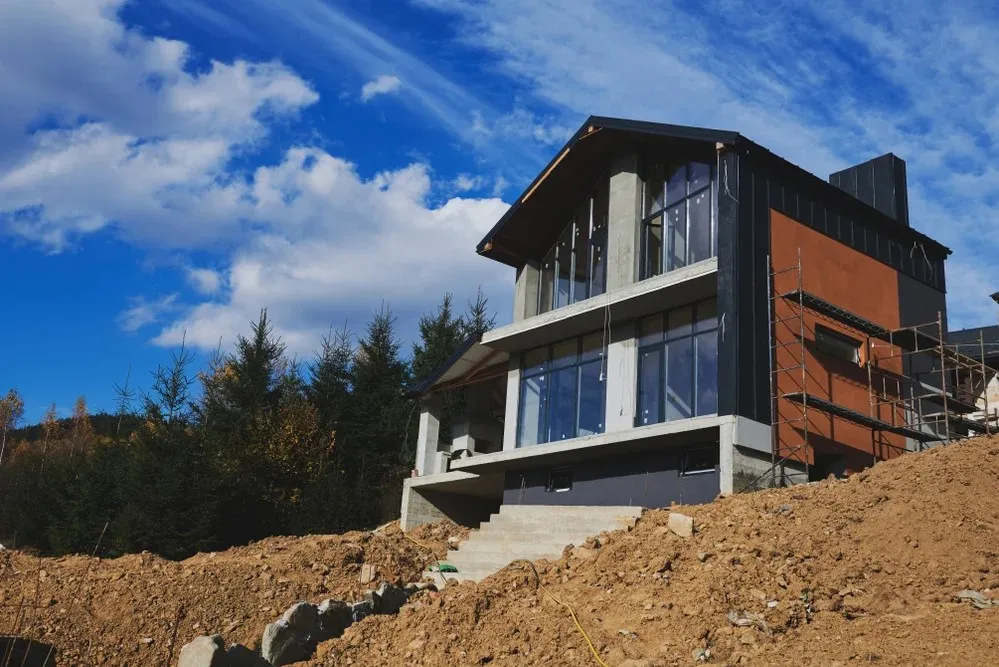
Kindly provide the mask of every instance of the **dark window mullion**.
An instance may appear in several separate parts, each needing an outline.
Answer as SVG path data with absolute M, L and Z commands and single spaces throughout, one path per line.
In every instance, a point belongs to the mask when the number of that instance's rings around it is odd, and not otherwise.
M 668 422 L 668 414 L 667 410 L 668 398 L 668 367 L 669 345 L 668 339 L 660 344 L 662 350 L 660 366 L 660 375 L 659 379 L 660 389 L 659 406 L 661 418 L 660 423 Z

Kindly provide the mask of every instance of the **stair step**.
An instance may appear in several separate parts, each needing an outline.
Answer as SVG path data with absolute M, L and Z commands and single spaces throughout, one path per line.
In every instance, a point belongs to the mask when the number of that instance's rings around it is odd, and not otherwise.
M 488 553 L 513 551 L 549 550 L 556 549 L 560 552 L 568 545 L 578 546 L 587 540 L 586 536 L 578 539 L 568 541 L 540 538 L 529 540 L 498 539 L 482 540 L 470 540 L 461 544 L 458 549 L 449 551 L 449 559 L 451 554 L 482 553 Z
M 608 526 L 614 529 L 634 524 L 636 519 L 629 517 L 601 517 L 529 516 L 519 517 L 501 516 L 480 525 L 480 530 L 487 529 L 497 526 L 507 527 L 522 526 L 529 529 L 562 530 L 577 530 L 584 529 L 591 530 L 595 527 Z

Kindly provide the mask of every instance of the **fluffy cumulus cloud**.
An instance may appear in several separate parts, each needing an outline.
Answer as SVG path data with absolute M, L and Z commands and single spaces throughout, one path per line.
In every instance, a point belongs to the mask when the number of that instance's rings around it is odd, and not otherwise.
M 396 92 L 402 87 L 402 81 L 398 77 L 390 75 L 380 75 L 373 80 L 366 83 L 361 87 L 360 97 L 363 102 L 367 102 L 377 96 Z
M 263 305 L 267 305 L 279 332 L 293 351 L 308 352 L 331 321 L 330 303 L 349 299 L 368 308 L 384 299 L 394 304 L 425 303 L 449 290 L 475 291 L 468 278 L 484 283 L 486 288 L 495 288 L 510 276 L 478 259 L 470 249 L 507 208 L 501 200 L 453 198 L 435 207 L 427 202 L 433 186 L 428 166 L 416 164 L 364 180 L 353 165 L 317 149 L 290 149 L 281 165 L 260 168 L 254 176 L 252 217 L 264 221 L 280 216 L 283 224 L 259 235 L 238 251 L 227 272 L 228 289 L 223 299 L 201 304 L 165 330 L 155 340 L 162 345 L 178 344 L 186 332 L 188 342 L 208 348 L 218 344 L 219 333 L 243 329 Z
M 333 320 L 355 305 L 367 315 L 383 301 L 419 312 L 457 284 L 471 287 L 506 278 L 502 270 L 474 260 L 473 244 L 506 208 L 499 199 L 438 198 L 449 181 L 434 185 L 429 165 L 416 163 L 366 179 L 350 164 L 318 148 L 288 147 L 277 161 L 244 173 L 232 166 L 269 139 L 272 122 L 290 118 L 319 99 L 314 87 L 281 63 L 236 60 L 192 67 L 189 45 L 128 30 L 119 17 L 124 0 L 12 0 L 0 4 L 0 91 L 19 91 L 0 104 L 0 229 L 54 253 L 87 242 L 87 236 L 103 230 L 147 249 L 208 254 L 216 268 L 199 268 L 181 261 L 175 268 L 191 293 L 135 296 L 117 320 L 125 332 L 145 331 L 163 345 L 180 344 L 186 330 L 188 342 L 208 349 L 231 339 L 266 306 L 293 353 L 309 353 Z M 395 91 L 402 82 L 396 77 L 377 77 L 361 93 L 367 97 Z
M 57 252 L 86 234 L 114 225 L 126 238 L 163 245 L 189 246 L 214 242 L 239 230 L 241 188 L 225 168 L 242 149 L 266 134 L 268 116 L 292 114 L 319 99 L 308 84 L 279 63 L 213 62 L 207 70 L 195 73 L 188 69 L 189 51 L 185 43 L 144 36 L 125 28 L 118 19 L 121 0 L 13 0 L 0 5 L 0 64 L 0 90 L 13 92 L 0 108 L 0 225 Z

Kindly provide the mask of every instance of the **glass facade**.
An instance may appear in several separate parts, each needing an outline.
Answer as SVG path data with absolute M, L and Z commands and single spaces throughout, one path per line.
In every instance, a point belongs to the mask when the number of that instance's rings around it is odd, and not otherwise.
M 717 254 L 716 178 L 714 164 L 697 161 L 675 163 L 651 161 L 643 168 L 642 237 L 641 279 L 645 279 L 701 261 Z
M 579 338 L 575 338 L 532 350 L 523 355 L 518 412 L 517 446 L 522 447 L 604 432 L 605 408 L 605 375 L 603 334 L 599 332 Z
M 604 176 L 593 193 L 580 204 L 568 224 L 542 262 L 538 295 L 538 312 L 541 313 L 605 293 L 606 286 L 607 262 L 606 252 L 609 199 L 609 178 Z
M 639 324 L 638 375 L 638 407 L 635 424 L 639 426 L 716 413 L 718 376 L 717 306 L 715 300 L 711 299 L 677 308 L 642 320 Z

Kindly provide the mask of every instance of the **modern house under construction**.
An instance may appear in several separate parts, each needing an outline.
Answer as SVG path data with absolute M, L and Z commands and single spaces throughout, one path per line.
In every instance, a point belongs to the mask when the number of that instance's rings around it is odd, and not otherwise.
M 414 389 L 422 401 L 415 475 L 405 482 L 402 511 L 404 529 L 444 517 L 475 526 L 498 511 L 526 511 L 526 506 L 655 507 L 710 501 L 722 493 L 845 475 L 897 455 L 996 428 L 995 407 L 987 404 L 999 337 L 989 329 L 947 334 L 945 262 L 950 250 L 910 226 L 904 161 L 888 154 L 820 179 L 735 132 L 595 117 L 585 123 L 478 245 L 478 254 L 516 269 L 513 321 L 463 345 L 441 370 Z

